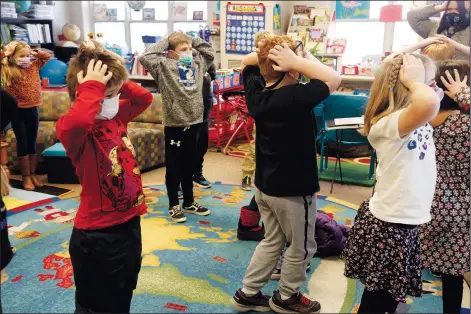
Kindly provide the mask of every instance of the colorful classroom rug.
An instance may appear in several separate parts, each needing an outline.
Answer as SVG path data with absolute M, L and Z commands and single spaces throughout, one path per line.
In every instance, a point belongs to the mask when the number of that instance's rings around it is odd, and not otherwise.
M 233 313 L 229 303 L 230 297 L 240 287 L 242 278 L 257 243 L 237 241 L 236 230 L 241 205 L 248 204 L 253 194 L 241 190 L 239 186 L 219 183 L 206 191 L 195 187 L 195 194 L 199 201 L 211 209 L 211 215 L 206 217 L 189 216 L 185 224 L 172 223 L 167 217 L 167 198 L 164 186 L 158 185 L 145 188 L 146 200 L 149 206 L 149 213 L 142 218 L 143 250 L 143 265 L 133 300 L 131 311 L 135 313 Z M 68 243 L 78 203 L 76 197 L 27 208 L 16 212 L 9 211 L 8 221 L 12 244 L 17 248 L 17 254 L 1 277 L 3 311 L 10 313 L 46 312 L 69 313 L 74 310 L 74 287 L 73 274 L 68 249 Z M 356 310 L 363 287 L 358 281 L 346 279 L 343 275 L 343 262 L 337 258 L 322 259 L 314 258 L 307 282 L 302 291 L 322 303 L 323 313 L 349 313 Z M 427 294 L 421 299 L 410 298 L 398 311 L 404 313 L 439 313 L 441 308 L 441 281 L 424 271 Z M 340 223 L 352 223 L 358 206 L 320 195 L 317 199 L 318 208 L 333 215 Z M 272 293 L 277 287 L 277 281 L 270 281 L 264 289 L 264 293 Z
M 342 175 L 344 183 L 349 184 L 362 186 L 371 187 L 375 184 L 376 178 L 374 174 L 373 174 L 372 178 L 368 178 L 369 174 L 370 161 L 370 157 L 361 157 L 357 158 L 341 158 Z M 319 173 L 319 179 L 325 181 L 331 181 L 333 176 L 336 158 L 334 157 L 329 157 L 328 168 Z M 339 183 L 341 180 L 340 176 L 339 165 L 337 165 L 337 169 L 335 178 L 335 182 Z M 320 157 L 317 158 L 318 166 L 320 165 Z

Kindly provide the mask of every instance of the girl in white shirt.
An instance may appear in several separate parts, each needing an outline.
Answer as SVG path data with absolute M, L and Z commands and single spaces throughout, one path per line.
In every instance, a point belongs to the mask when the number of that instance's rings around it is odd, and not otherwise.
M 430 210 L 434 193 L 436 179 L 435 146 L 433 140 L 433 130 L 428 122 L 434 118 L 438 111 L 443 91 L 435 86 L 435 66 L 429 58 L 421 55 L 399 54 L 383 64 L 373 83 L 369 101 L 366 108 L 364 133 L 377 153 L 378 161 L 376 190 L 372 198 L 364 202 L 360 207 L 343 254 L 346 263 L 345 276 L 363 281 L 365 287 L 358 313 L 394 313 L 399 302 L 405 302 L 407 294 L 418 297 L 422 294 L 420 248 L 418 226 L 431 220 Z

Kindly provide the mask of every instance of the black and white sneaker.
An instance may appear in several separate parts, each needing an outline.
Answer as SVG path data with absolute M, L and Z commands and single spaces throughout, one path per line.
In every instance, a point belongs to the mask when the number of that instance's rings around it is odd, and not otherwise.
M 247 191 L 251 191 L 252 188 L 251 183 L 251 178 L 250 176 L 246 176 L 242 179 L 241 188 L 241 189 Z
M 197 175 L 193 175 L 193 180 L 194 184 L 198 186 L 198 187 L 205 188 L 205 189 L 210 188 L 212 184 L 201 174 L 195 174 Z
M 169 210 L 169 216 L 172 220 L 173 221 L 179 223 L 187 221 L 185 216 L 181 210 L 180 205 L 175 205 L 177 206 L 170 207 Z
M 240 288 L 231 299 L 232 306 L 236 311 L 241 312 L 255 311 L 258 312 L 269 312 L 271 309 L 269 303 L 270 297 L 265 295 L 260 292 L 253 296 L 247 296 Z
M 282 300 L 281 296 L 279 291 L 275 291 L 272 298 L 270 298 L 269 303 L 272 310 L 277 313 L 307 313 L 311 314 L 316 313 L 320 313 L 321 309 L 321 305 L 316 301 L 311 300 L 303 295 L 299 292 L 293 294 L 290 298 L 286 300 Z
M 192 202 L 194 203 L 189 206 L 183 206 L 183 210 L 184 212 L 193 214 L 201 216 L 206 216 L 210 214 L 210 210 L 202 206 L 196 202 Z

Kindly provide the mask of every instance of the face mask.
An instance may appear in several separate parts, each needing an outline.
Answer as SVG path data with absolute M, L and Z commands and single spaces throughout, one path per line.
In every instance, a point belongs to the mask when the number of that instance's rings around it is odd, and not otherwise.
M 445 17 L 449 27 L 455 27 L 459 26 L 462 22 L 461 17 L 460 19 L 460 14 L 456 13 L 449 13 L 445 15 Z
M 286 74 L 286 72 L 283 72 L 281 77 L 273 84 L 272 85 L 267 87 L 266 85 L 265 90 L 271 90 L 277 87 L 281 82 L 284 78 Z
M 119 99 L 120 95 L 118 94 L 117 96 L 113 98 L 105 99 L 104 100 L 102 104 L 102 110 L 100 114 L 99 115 L 109 120 L 113 119 L 115 117 L 119 110 Z
M 22 68 L 29 68 L 27 67 L 31 66 L 31 61 L 30 57 L 23 57 L 25 58 L 20 58 L 16 59 L 16 65 Z
M 188 53 L 183 54 L 179 54 L 179 61 L 187 65 L 191 65 L 193 58 L 192 53 L 190 52 Z

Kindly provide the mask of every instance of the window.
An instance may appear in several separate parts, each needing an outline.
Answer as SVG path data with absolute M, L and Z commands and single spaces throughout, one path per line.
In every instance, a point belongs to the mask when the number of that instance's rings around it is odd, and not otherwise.
M 187 1 L 187 21 L 183 20 L 173 20 L 173 6 L 176 1 L 146 1 L 145 8 L 153 8 L 155 20 L 143 20 L 143 11 L 134 11 L 128 6 L 126 1 L 90 1 L 95 33 L 102 32 L 106 43 L 111 45 L 115 44 L 128 47 L 130 52 L 142 52 L 145 46 L 142 40 L 142 36 L 164 36 L 176 30 L 181 30 L 185 32 L 193 31 L 198 32 L 200 28 L 207 26 L 207 17 L 208 13 L 207 6 L 207 1 Z M 110 21 L 106 15 L 94 16 L 94 4 L 106 5 L 106 9 L 116 9 L 116 21 Z M 193 21 L 193 11 L 203 11 L 203 20 L 199 21 Z
M 393 42 L 392 51 L 396 51 L 418 42 L 420 38 L 414 30 L 413 31 L 407 21 L 395 22 L 394 33 L 394 37 Z
M 142 36 L 159 36 L 163 37 L 167 32 L 167 23 L 131 23 L 130 27 L 131 39 L 131 47 L 133 52 L 137 51 L 140 52 L 144 51 L 145 47 L 142 40 Z
M 386 52 L 396 51 L 417 42 L 421 38 L 412 30 L 407 21 L 407 12 L 417 6 L 417 2 L 409 1 L 370 1 L 370 18 L 366 20 L 337 20 L 334 29 L 333 37 L 338 38 L 347 38 L 346 48 L 342 62 L 344 65 L 349 64 L 356 64 L 362 61 L 362 57 L 366 55 L 382 55 Z M 402 21 L 386 23 L 379 21 L 381 7 L 392 4 L 398 4 L 402 5 Z
M 356 64 L 362 61 L 362 57 L 366 55 L 374 55 L 383 53 L 383 40 L 374 40 L 376 39 L 382 39 L 384 35 L 384 23 L 378 22 L 337 22 L 335 26 L 335 38 L 346 38 L 346 48 L 342 60 L 342 64 L 346 65 L 349 64 Z

